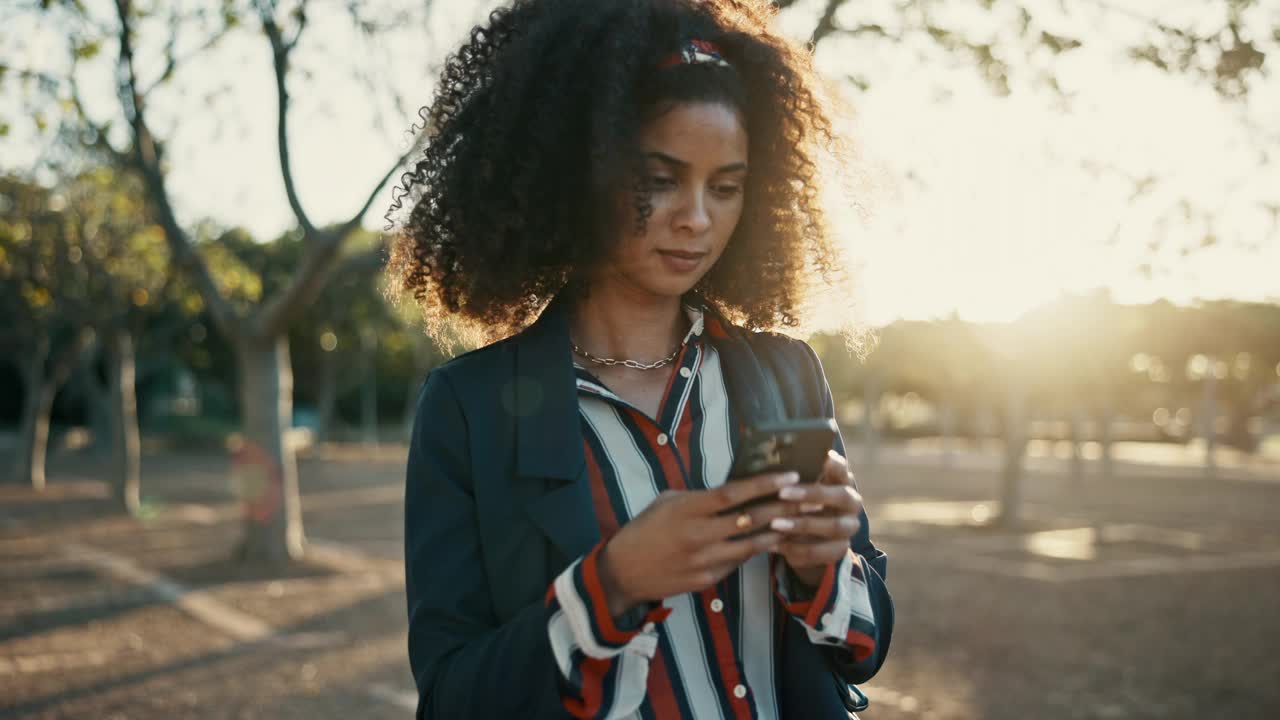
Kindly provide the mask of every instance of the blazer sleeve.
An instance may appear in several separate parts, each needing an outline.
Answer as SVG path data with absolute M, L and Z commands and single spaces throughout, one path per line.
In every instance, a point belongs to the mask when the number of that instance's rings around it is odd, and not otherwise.
M 520 717 L 558 720 L 569 717 L 560 700 L 557 665 L 547 632 L 551 611 L 542 599 L 532 602 L 505 622 L 499 622 L 491 602 L 491 591 L 484 572 L 470 464 L 469 429 L 448 376 L 440 368 L 429 374 L 418 400 L 408 459 L 405 498 L 405 557 L 409 660 L 419 696 L 416 717 L 434 719 Z
M 887 573 L 887 555 L 875 546 L 870 539 L 870 526 L 865 508 L 860 513 L 860 527 L 850 542 L 851 551 L 861 558 L 859 575 L 866 586 L 873 622 L 869 627 L 863 627 L 874 648 L 865 657 L 852 646 L 823 647 L 836 670 L 845 681 L 851 683 L 862 683 L 873 677 L 884 663 L 889 650 L 894 623 L 893 601 L 885 581 Z M 824 417 L 835 418 L 835 406 L 828 382 L 817 355 L 807 343 L 800 342 L 811 366 L 818 399 Z M 844 457 L 848 457 L 842 436 L 837 434 L 834 448 Z

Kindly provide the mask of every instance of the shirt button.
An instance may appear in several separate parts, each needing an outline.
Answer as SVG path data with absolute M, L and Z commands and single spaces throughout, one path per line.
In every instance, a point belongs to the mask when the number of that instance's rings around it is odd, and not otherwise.
M 744 698 L 747 694 L 747 688 L 741 684 L 737 684 L 733 689 L 733 693 L 736 698 L 740 699 Z
M 691 377 L 692 373 L 691 369 L 687 367 L 682 367 L 679 372 L 682 377 L 687 378 Z
M 710 605 L 710 609 L 714 612 L 718 613 L 722 612 L 724 605 L 722 599 L 716 598 L 711 601 Z
M 668 441 L 668 436 L 664 433 L 660 433 L 657 437 L 657 442 L 659 446 L 665 446 Z

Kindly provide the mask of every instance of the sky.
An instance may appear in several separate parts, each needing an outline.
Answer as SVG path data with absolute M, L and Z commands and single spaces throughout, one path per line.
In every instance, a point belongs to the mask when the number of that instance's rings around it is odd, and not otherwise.
M 865 181 L 856 198 L 833 217 L 835 230 L 857 265 L 863 320 L 880 325 L 898 318 L 923 319 L 953 314 L 976 321 L 1006 321 L 1059 295 L 1105 287 L 1121 302 L 1229 297 L 1280 300 L 1280 236 L 1262 204 L 1279 202 L 1280 166 L 1258 164 L 1259 140 L 1240 124 L 1241 109 L 1221 100 L 1208 87 L 1126 60 L 1116 47 L 1140 34 L 1142 25 L 1124 13 L 1101 15 L 1080 1 L 1070 15 L 1053 16 L 1048 2 L 1035 14 L 1052 32 L 1086 38 L 1086 45 L 1056 60 L 1055 75 L 1072 100 L 1067 106 L 1019 73 L 1007 98 L 994 95 L 972 67 L 940 52 L 929 42 L 824 41 L 816 62 L 831 78 L 858 74 L 873 81 L 866 92 L 847 91 L 855 114 L 843 125 L 860 147 L 854 172 Z M 304 205 L 317 223 L 338 221 L 353 212 L 407 144 L 417 108 L 429 102 L 437 48 L 452 47 L 480 15 L 478 6 L 451 1 L 429 17 L 406 21 L 406 30 L 372 44 L 353 42 L 342 17 L 312 23 L 295 63 L 315 76 L 291 85 L 296 107 L 291 116 L 295 175 Z M 258 237 L 270 238 L 293 226 L 280 177 L 275 140 L 275 100 L 265 39 L 243 32 L 184 70 L 171 90 L 156 95 L 151 108 L 154 129 L 171 138 L 171 192 L 184 224 L 206 217 L 247 227 Z M 64 34 L 22 16 L 0 28 L 0 45 L 13 66 L 59 69 Z M 0 98 L 0 116 L 13 125 L 9 138 L 0 139 L 0 169 L 23 168 L 36 160 L 22 99 L 11 92 Z M 105 119 L 113 106 L 110 62 L 90 66 L 80 79 L 92 112 Z M 370 104 L 367 92 L 331 60 L 347 57 L 403 96 L 402 107 L 383 97 Z M 1203 2 L 1134 2 L 1112 5 L 1213 24 Z M 978 37 L 1008 32 L 1011 22 L 961 9 L 947 19 Z M 839 21 L 894 20 L 887 1 L 867 0 Z M 779 18 L 781 29 L 800 37 L 812 26 L 812 10 L 803 5 Z M 1252 96 L 1249 117 L 1280 117 L 1280 91 Z M 390 190 L 375 200 L 364 224 L 380 229 Z M 1150 193 L 1133 200 L 1134 178 L 1155 177 Z M 159 45 L 143 46 L 142 66 L 157 68 Z M 1182 250 L 1212 232 L 1218 243 L 1184 256 Z M 1189 196 L 1198 204 L 1188 216 L 1178 203 Z

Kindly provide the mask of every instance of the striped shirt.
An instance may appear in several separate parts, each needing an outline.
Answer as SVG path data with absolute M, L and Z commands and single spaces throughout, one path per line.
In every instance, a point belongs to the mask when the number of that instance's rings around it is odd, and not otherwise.
M 654 419 L 619 397 L 584 368 L 575 365 L 584 448 L 601 543 L 558 575 L 547 594 L 550 642 L 559 668 L 562 702 L 573 717 L 705 720 L 778 719 L 777 648 L 788 622 L 805 631 L 812 642 L 848 648 L 859 661 L 874 652 L 874 621 L 862 557 L 850 551 L 840 563 L 829 566 L 818 589 L 803 598 L 793 590 L 782 559 L 763 554 L 751 558 L 718 584 L 702 591 L 670 597 L 651 607 L 643 618 L 623 627 L 609 613 L 597 570 L 598 552 L 619 527 L 640 513 L 664 490 L 703 490 L 724 484 L 731 467 L 738 431 L 731 417 L 728 395 L 715 347 L 703 337 L 722 337 L 725 331 L 714 317 L 686 306 L 692 325 Z

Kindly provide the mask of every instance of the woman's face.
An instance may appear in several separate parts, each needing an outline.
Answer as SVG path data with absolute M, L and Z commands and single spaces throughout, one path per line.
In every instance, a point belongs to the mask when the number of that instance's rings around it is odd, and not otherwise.
M 640 142 L 645 158 L 645 180 L 652 194 L 652 209 L 643 234 L 637 234 L 632 195 L 626 195 L 619 230 L 622 235 L 595 281 L 617 282 L 651 296 L 678 297 L 690 290 L 713 266 L 725 248 L 741 216 L 748 161 L 748 137 L 736 110 L 722 103 L 699 102 L 678 104 L 649 122 L 641 129 Z

